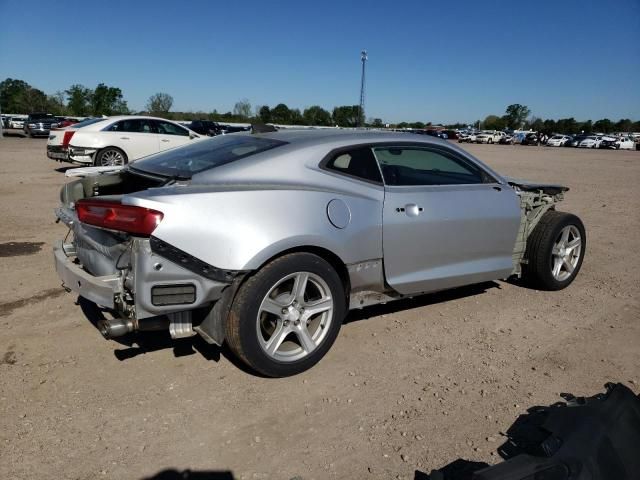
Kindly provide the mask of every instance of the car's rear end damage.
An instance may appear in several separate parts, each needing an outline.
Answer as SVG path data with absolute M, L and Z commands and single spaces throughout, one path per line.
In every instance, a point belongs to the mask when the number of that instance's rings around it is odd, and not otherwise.
M 67 238 L 54 246 L 56 269 L 66 288 L 112 312 L 114 318 L 102 321 L 99 327 L 105 337 L 110 338 L 138 330 L 169 329 L 172 337 L 177 338 L 194 335 L 194 316 L 198 316 L 197 324 L 207 318 L 212 303 L 221 298 L 236 276 L 236 272 L 223 272 L 199 262 L 151 235 L 156 226 L 162 221 L 162 212 L 125 203 L 127 194 L 138 189 L 164 185 L 166 179 L 139 176 L 127 170 L 103 175 L 86 177 L 66 184 L 61 193 L 62 204 L 56 211 L 57 218 L 69 227 Z M 215 332 L 202 334 L 208 341 L 217 342 Z

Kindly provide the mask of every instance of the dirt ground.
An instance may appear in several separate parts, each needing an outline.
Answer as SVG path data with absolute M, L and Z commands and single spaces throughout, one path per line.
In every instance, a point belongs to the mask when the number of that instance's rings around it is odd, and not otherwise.
M 235 365 L 224 349 L 211 348 L 198 338 L 174 341 L 161 334 L 137 336 L 129 344 L 103 340 L 90 321 L 99 313 L 63 290 L 53 268 L 51 244 L 66 233 L 53 214 L 66 167 L 45 158 L 45 139 L 3 138 L 0 145 L 0 479 L 37 479 L 152 478 L 167 469 L 211 473 L 210 478 L 244 479 L 413 478 L 416 471 L 429 472 L 459 458 L 496 463 L 503 433 L 527 407 L 557 402 L 561 391 L 586 396 L 602 391 L 604 382 L 624 382 L 637 392 L 640 380 L 640 152 L 490 145 L 464 146 L 497 170 L 511 176 L 565 184 L 572 187 L 561 209 L 581 216 L 587 228 L 587 253 L 580 275 L 568 289 L 558 292 L 539 292 L 502 281 L 363 310 L 349 316 L 329 354 L 313 369 L 296 377 L 276 380 L 256 377 Z

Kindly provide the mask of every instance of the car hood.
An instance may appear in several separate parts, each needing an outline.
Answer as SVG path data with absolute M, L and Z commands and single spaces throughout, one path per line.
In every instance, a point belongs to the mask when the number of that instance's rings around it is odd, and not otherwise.
M 541 190 L 545 193 L 551 195 L 555 195 L 569 190 L 569 187 L 563 186 L 563 185 L 546 183 L 536 182 L 510 177 L 504 177 L 508 184 L 512 186 L 517 187 L 522 190 L 527 191 L 539 191 Z

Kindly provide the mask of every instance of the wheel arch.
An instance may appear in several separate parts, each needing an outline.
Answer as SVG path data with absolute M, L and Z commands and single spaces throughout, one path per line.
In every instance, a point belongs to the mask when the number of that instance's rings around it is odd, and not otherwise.
M 312 245 L 300 245 L 280 251 L 263 261 L 258 267 L 236 279 L 225 292 L 222 298 L 211 307 L 208 311 L 204 312 L 205 316 L 204 320 L 196 327 L 196 331 L 202 335 L 208 343 L 214 343 L 221 346 L 226 340 L 226 327 L 228 320 L 228 316 L 238 291 L 251 277 L 269 263 L 288 254 L 299 253 L 310 253 L 316 255 L 329 263 L 337 273 L 343 285 L 346 305 L 348 305 L 350 289 L 350 279 L 347 267 L 340 257 L 326 248 Z
M 350 276 L 345 262 L 336 254 L 327 248 L 314 245 L 300 245 L 282 250 L 263 261 L 255 271 L 262 269 L 266 265 L 276 259 L 289 254 L 298 253 L 311 253 L 321 258 L 329 263 L 334 269 L 340 278 L 343 285 L 346 299 L 348 300 L 350 289 Z
M 110 149 L 112 149 L 120 151 L 124 156 L 124 165 L 128 164 L 130 159 L 128 154 L 124 149 L 119 146 L 113 145 L 107 145 L 100 147 L 96 147 L 95 152 L 93 156 L 93 163 L 95 164 L 96 160 L 97 160 L 99 155 L 104 151 Z

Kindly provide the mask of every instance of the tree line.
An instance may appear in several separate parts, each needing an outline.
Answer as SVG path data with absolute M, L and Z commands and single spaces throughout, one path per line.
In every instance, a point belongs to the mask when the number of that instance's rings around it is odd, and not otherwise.
M 571 134 L 598 132 L 606 133 L 619 132 L 640 132 L 640 121 L 633 121 L 629 119 L 621 119 L 615 122 L 607 118 L 594 121 L 590 120 L 579 121 L 572 117 L 557 119 L 544 119 L 531 115 L 531 111 L 526 105 L 514 104 L 507 107 L 504 115 L 500 116 L 494 115 L 489 115 L 483 120 L 478 122 L 480 128 L 490 130 L 521 129 L 537 131 L 549 135 L 556 133 Z
M 0 106 L 5 113 L 16 113 L 47 112 L 56 115 L 65 115 L 80 116 L 126 114 L 130 112 L 120 88 L 108 86 L 103 83 L 98 84 L 93 90 L 78 84 L 72 85 L 68 90 L 55 92 L 49 95 L 21 80 L 8 78 L 0 83 Z
M 252 106 L 248 99 L 242 99 L 236 102 L 232 110 L 224 113 L 214 110 L 210 112 L 172 112 L 173 100 L 170 94 L 160 92 L 149 97 L 143 113 L 175 120 L 208 120 L 220 122 L 258 123 L 269 123 L 289 125 L 337 126 L 344 127 L 366 126 L 380 128 L 386 126 L 381 118 L 365 118 L 358 105 L 348 105 L 336 106 L 330 111 L 318 105 L 313 105 L 302 110 L 280 103 L 272 107 L 265 105 Z M 100 83 L 93 89 L 79 84 L 72 85 L 66 90 L 48 94 L 21 80 L 8 78 L 0 83 L 0 106 L 3 112 L 25 114 L 37 111 L 45 111 L 54 115 L 83 117 L 134 113 L 129 108 L 120 88 Z M 557 120 L 539 118 L 531 115 L 531 111 L 526 105 L 512 104 L 507 107 L 503 116 L 489 115 L 483 120 L 478 120 L 473 124 L 483 129 L 497 130 L 512 129 L 530 129 L 548 134 L 557 133 L 621 132 L 640 131 L 640 121 L 621 119 L 615 122 L 609 119 L 578 121 L 571 117 Z M 431 122 L 417 122 L 389 123 L 390 128 L 402 128 L 424 129 L 432 126 Z M 466 122 L 444 125 L 451 129 L 467 127 Z

